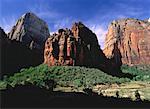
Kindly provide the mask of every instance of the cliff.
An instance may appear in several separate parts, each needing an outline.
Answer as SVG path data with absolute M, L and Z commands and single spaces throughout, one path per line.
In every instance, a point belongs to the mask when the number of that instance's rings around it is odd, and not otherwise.
M 110 59 L 114 58 L 114 63 L 121 64 L 119 63 L 131 65 L 146 64 L 150 64 L 150 40 L 150 22 L 136 19 L 131 19 L 131 18 L 129 19 L 124 19 L 113 21 L 109 26 L 105 41 L 104 49 L 103 51 L 108 58 Z
M 18 41 L 8 39 L 8 38 L 4 31 L 0 28 L 0 51 L 1 55 L 0 60 L 0 66 L 1 64 L 0 69 L 1 77 L 6 74 L 11 75 L 13 75 L 13 73 L 18 72 L 20 69 L 25 68 L 32 66 L 36 66 L 42 63 L 43 61 L 43 54 L 37 50 L 34 49 L 32 50 L 24 45 L 24 44 Z
M 44 57 L 44 63 L 50 65 L 48 66 L 59 65 L 73 65 L 80 66 L 93 67 L 105 69 L 103 68 L 107 66 L 104 64 L 106 60 L 106 58 L 99 46 L 97 38 L 95 34 L 88 28 L 83 24 L 80 22 L 77 23 L 74 23 L 71 29 L 59 29 L 57 35 L 56 33 L 51 36 L 47 40 L 45 44 Z

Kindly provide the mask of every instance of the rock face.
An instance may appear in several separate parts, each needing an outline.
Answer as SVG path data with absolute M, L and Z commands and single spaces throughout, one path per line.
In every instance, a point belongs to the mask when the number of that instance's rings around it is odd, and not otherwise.
M 0 39 L 1 61 L 0 59 L 1 65 L 1 73 L 2 75 L 7 74 L 13 74 L 14 72 L 18 72 L 20 69 L 25 68 L 32 66 L 35 66 L 40 64 L 44 61 L 43 56 L 43 51 L 45 42 L 49 35 L 49 32 L 47 24 L 42 20 L 32 13 L 26 13 L 20 18 L 10 32 L 9 32 L 7 36 L 4 31 L 0 28 Z
M 59 65 L 75 65 L 91 67 L 98 67 L 103 68 L 104 66 L 104 62 L 105 56 L 100 48 L 96 35 L 93 32 L 80 22 L 78 23 L 74 23 L 71 30 L 67 29 L 60 29 L 58 32 L 58 34 L 54 34 L 49 38 L 47 40 L 45 44 L 44 57 L 44 63 L 50 65 L 48 66 Z
M 106 56 L 110 59 L 114 58 L 114 63 L 119 64 L 137 65 L 138 64 L 150 64 L 150 22 L 136 19 L 123 19 L 115 21 L 114 21 L 110 24 L 107 35 L 106 36 L 104 48 L 103 52 L 104 52 Z
M 26 13 L 19 19 L 8 35 L 6 35 L 4 31 L 0 28 L 0 37 L 1 63 L 1 71 L 2 75 L 5 74 L 13 74 L 14 72 L 18 72 L 20 69 L 25 68 L 32 66 L 35 66 L 40 64 L 44 61 L 43 58 L 43 51 L 45 42 L 49 35 L 49 32 L 47 24 L 42 20 L 32 13 Z
M 30 48 L 26 46 L 22 43 L 19 41 L 14 40 L 10 40 L 2 29 L 0 27 L 0 57 L 1 55 L 0 60 L 0 71 L 1 77 L 6 74 L 9 75 L 13 75 L 13 73 L 18 72 L 19 72 L 19 70 L 23 68 L 27 68 L 31 66 L 36 66 L 42 63 L 43 61 L 43 53 L 41 51 L 34 49 L 31 50 Z
M 44 63 L 50 65 L 48 66 L 61 65 L 74 65 L 75 63 L 75 54 L 76 50 L 75 39 L 72 34 L 70 30 L 69 29 L 63 30 L 65 29 L 59 29 L 58 34 L 54 34 L 49 38 L 47 40 L 45 44 L 44 59 Z
M 25 14 L 20 18 L 12 29 L 10 33 L 8 33 L 8 35 L 9 39 L 19 41 L 21 42 L 32 49 L 42 49 L 46 39 L 48 38 L 49 34 L 49 32 L 47 24 L 42 20 L 35 15 L 36 14 L 31 13 L 27 13 Z
M 0 45 L 1 43 L 0 47 L 1 47 L 3 43 L 2 40 L 6 38 L 7 36 L 3 29 L 0 27 Z

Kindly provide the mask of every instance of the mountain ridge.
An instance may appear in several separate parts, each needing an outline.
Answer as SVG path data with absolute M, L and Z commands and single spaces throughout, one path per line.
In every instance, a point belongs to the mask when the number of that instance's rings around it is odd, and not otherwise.
M 21 43 L 21 45 L 26 46 L 28 49 L 39 52 L 37 57 L 36 58 L 37 53 L 33 53 L 31 57 L 32 57 L 36 56 L 34 60 L 40 60 L 39 62 L 35 62 L 33 65 L 38 65 L 42 63 L 44 63 L 52 66 L 48 63 L 52 62 L 52 57 L 56 54 L 51 51 L 51 52 L 53 56 L 46 56 L 46 47 L 48 47 L 53 44 L 51 43 L 55 43 L 55 41 L 51 41 L 47 45 L 48 40 L 52 38 L 56 39 L 57 45 L 59 46 L 55 47 L 50 47 L 49 49 L 55 50 L 57 47 L 59 56 L 57 56 L 58 59 L 55 58 L 58 61 L 62 59 L 62 61 L 66 62 L 66 58 L 64 55 L 69 55 L 68 60 L 69 59 L 73 58 L 69 54 L 72 52 L 77 52 L 70 49 L 70 48 L 66 49 L 67 45 L 69 47 L 73 46 L 70 42 L 67 42 L 67 38 L 62 38 L 62 42 L 61 40 L 57 38 L 65 37 L 69 37 L 67 36 L 71 35 L 76 39 L 72 42 L 75 43 L 74 47 L 78 49 L 79 53 L 73 54 L 77 56 L 76 60 L 76 64 L 69 64 L 72 65 L 79 65 L 88 67 L 92 67 L 99 68 L 104 71 L 107 72 L 119 72 L 119 69 L 122 64 L 135 65 L 139 63 L 140 64 L 144 64 L 143 61 L 147 62 L 145 64 L 150 64 L 149 62 L 150 52 L 149 54 L 150 45 L 147 39 L 149 39 L 150 32 L 150 24 L 148 21 L 130 18 L 117 20 L 112 21 L 112 22 L 109 26 L 105 41 L 105 46 L 104 50 L 101 49 L 98 43 L 97 37 L 94 32 L 93 32 L 81 22 L 75 23 L 74 23 L 72 27 L 69 31 L 71 33 L 67 33 L 67 29 L 60 29 L 59 28 L 58 33 L 59 34 L 55 33 L 52 35 L 50 35 L 48 27 L 45 21 L 44 21 L 36 16 L 35 14 L 31 13 L 26 13 L 21 17 L 13 27 L 11 31 L 7 34 L 4 33 L 4 31 L 0 33 L 1 37 L 4 36 L 9 40 L 10 40 L 8 44 L 7 42 L 8 47 L 12 39 L 14 43 L 16 41 L 18 42 L 16 43 Z M 127 46 L 126 49 L 127 48 L 126 52 L 122 52 L 122 47 L 119 46 L 124 46 L 124 38 L 125 36 L 123 32 L 127 30 L 128 31 L 130 31 L 126 33 L 132 33 L 133 40 L 131 42 L 131 38 L 126 42 L 128 47 L 130 45 L 131 45 L 129 50 Z M 140 49 L 145 51 L 141 52 L 141 55 L 136 47 L 139 44 L 137 39 L 137 35 L 142 36 L 147 38 L 143 39 L 146 41 L 145 46 L 144 44 L 145 49 Z M 130 53 L 130 49 L 132 49 L 138 52 L 134 52 L 137 56 L 139 53 L 141 58 L 143 56 L 142 62 L 140 57 L 132 59 L 133 55 L 133 54 Z M 23 58 L 24 57 L 17 53 L 15 50 L 12 52 L 16 52 L 16 56 L 12 61 L 15 62 L 16 58 L 17 60 L 17 55 Z M 32 65 L 32 59 L 32 58 L 30 58 L 30 61 L 26 63 L 28 65 L 26 66 Z M 77 45 L 78 40 L 79 40 L 83 43 Z M 5 67 L 11 67 L 5 64 L 4 64 Z M 125 58 L 124 53 L 128 54 Z M 4 52 L 8 54 L 7 50 L 2 52 Z M 57 64 L 60 65 L 68 65 L 66 64 Z M 131 61 L 135 59 L 135 63 Z M 25 66 L 21 66 L 19 69 L 24 67 Z M 130 42 L 134 43 L 132 44 L 128 44 Z M 64 54 L 63 56 L 60 56 L 60 54 Z M 67 49 L 69 51 L 63 51 Z M 17 69 L 13 71 L 18 71 L 18 69 Z M 127 26 L 129 28 L 126 28 L 126 24 Z M 129 61 L 124 61 L 125 59 Z M 58 58 L 63 57 L 60 59 Z M 71 62 L 71 59 L 70 61 L 67 62 Z M 128 36 L 127 39 L 129 39 Z M 142 38 L 139 39 L 142 40 Z M 2 48 L 4 47 L 3 45 Z M 145 54 L 143 53 L 146 52 Z M 5 59 L 7 58 L 6 56 Z

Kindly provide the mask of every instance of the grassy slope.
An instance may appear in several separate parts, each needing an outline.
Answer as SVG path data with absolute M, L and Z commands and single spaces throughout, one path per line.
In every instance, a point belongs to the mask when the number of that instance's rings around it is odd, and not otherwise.
M 46 85 L 45 81 L 49 80 L 53 80 L 58 84 L 56 85 L 65 86 L 82 87 L 80 86 L 87 87 L 91 87 L 96 84 L 105 83 L 120 83 L 130 81 L 129 79 L 125 78 L 121 78 L 113 77 L 97 69 L 92 68 L 88 68 L 75 66 L 57 66 L 49 67 L 46 65 L 40 65 L 36 67 L 31 67 L 28 69 L 23 69 L 19 72 L 21 73 L 17 73 L 10 77 L 4 77 L 3 81 L 0 81 L 0 89 L 5 89 L 7 85 L 9 85 L 13 87 L 18 84 L 22 84 L 31 83 L 35 85 L 37 85 L 41 87 L 46 87 Z

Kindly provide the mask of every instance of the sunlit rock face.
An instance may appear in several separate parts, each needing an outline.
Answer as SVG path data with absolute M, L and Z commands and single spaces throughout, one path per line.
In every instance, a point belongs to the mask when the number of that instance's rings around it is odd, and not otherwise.
M 32 49 L 42 49 L 46 39 L 48 38 L 49 34 L 48 26 L 47 26 L 46 22 L 36 16 L 35 14 L 31 13 L 27 13 L 20 17 L 17 22 L 13 27 L 12 29 L 8 34 L 9 39 L 19 41 L 23 43 L 27 46 L 31 48 Z
M 96 35 L 88 28 L 83 24 L 80 22 L 76 23 L 74 23 L 71 29 L 60 29 L 58 30 L 58 34 L 54 34 L 48 38 L 45 44 L 44 57 L 44 63 L 50 65 L 48 66 L 59 65 L 75 65 L 91 67 L 102 67 L 101 65 L 106 66 L 102 63 L 104 63 L 104 60 L 105 56 L 100 48 Z
M 48 64 L 49 66 L 58 65 L 74 65 L 75 63 L 75 58 L 76 50 L 75 39 L 72 35 L 70 30 L 69 29 L 63 30 L 65 29 L 59 29 L 58 34 L 54 34 L 48 38 L 45 44 L 44 57 L 44 63 Z
M 150 64 L 150 22 L 136 19 L 120 19 L 122 20 L 117 20 L 112 22 L 109 26 L 105 41 L 104 49 L 103 51 L 105 54 L 109 59 L 114 58 L 115 63 L 119 63 L 121 58 L 121 62 L 124 64 L 132 65 L 143 64 Z M 119 56 L 116 52 L 119 52 L 120 55 Z M 117 48 L 117 51 L 116 50 Z

